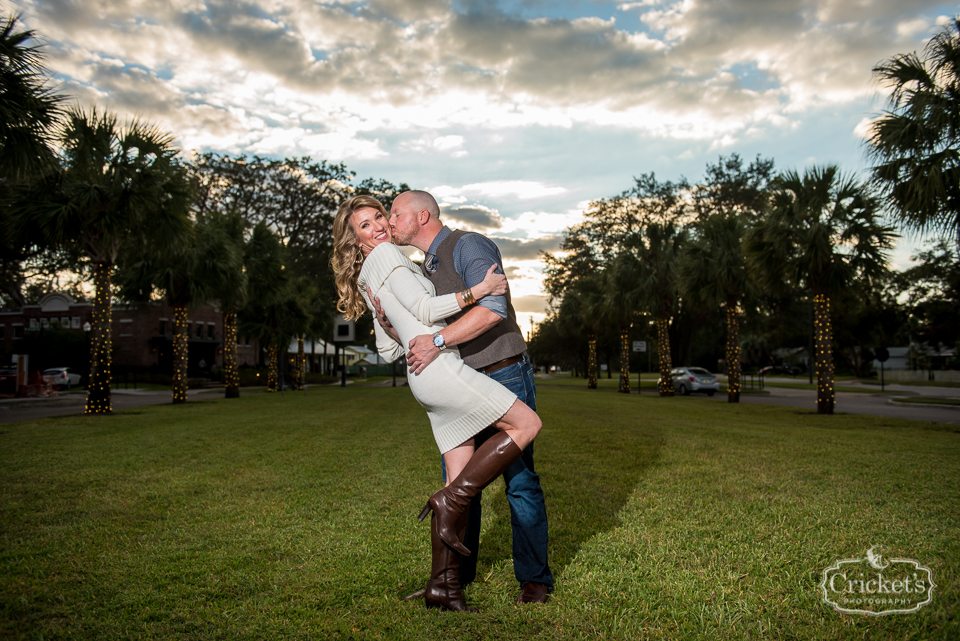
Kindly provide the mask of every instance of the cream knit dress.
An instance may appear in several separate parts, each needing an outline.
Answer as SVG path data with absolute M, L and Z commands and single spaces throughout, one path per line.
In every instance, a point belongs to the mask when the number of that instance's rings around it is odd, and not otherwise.
M 409 386 L 415 398 L 427 411 L 438 447 L 443 454 L 459 445 L 502 417 L 517 399 L 515 395 L 497 382 L 465 365 L 454 346 L 446 349 L 418 375 L 407 374 Z M 404 344 L 397 343 L 374 321 L 378 351 L 385 360 L 392 362 L 407 352 L 405 347 L 415 336 L 434 333 L 446 327 L 443 319 L 460 310 L 455 293 L 437 297 L 433 284 L 421 274 L 419 268 L 392 243 L 382 243 L 373 249 L 364 261 L 357 283 L 369 309 L 374 309 L 366 291 L 368 285 Z

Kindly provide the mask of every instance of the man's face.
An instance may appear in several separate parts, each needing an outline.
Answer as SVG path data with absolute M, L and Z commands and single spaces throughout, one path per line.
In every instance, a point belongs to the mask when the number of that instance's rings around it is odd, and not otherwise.
M 390 223 L 391 230 L 395 243 L 402 246 L 410 245 L 412 241 L 419 231 L 420 227 L 419 222 L 419 213 L 412 204 L 409 203 L 409 200 L 401 197 L 395 200 L 391 208 Z

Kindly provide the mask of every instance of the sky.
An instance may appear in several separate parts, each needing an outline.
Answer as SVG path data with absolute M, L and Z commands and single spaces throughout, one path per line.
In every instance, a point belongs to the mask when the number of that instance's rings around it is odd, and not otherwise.
M 374 177 L 432 192 L 441 205 L 441 218 L 451 226 L 486 233 L 501 247 L 522 329 L 543 318 L 541 251 L 557 251 L 563 230 L 578 221 L 590 202 L 632 188 L 635 176 L 654 172 L 659 180 L 701 179 L 707 165 L 736 152 L 746 161 L 770 157 L 780 170 L 835 163 L 848 173 L 864 175 L 870 166 L 863 138 L 885 105 L 885 91 L 872 80 L 872 67 L 895 54 L 916 51 L 958 11 L 957 4 L 917 0 L 653 0 L 610 2 L 598 0 L 369 0 L 365 1 L 269 0 L 0 0 L 3 14 L 22 13 L 22 23 L 43 36 L 49 66 L 61 91 L 85 107 L 105 108 L 124 118 L 137 116 L 172 132 L 186 156 L 207 151 L 275 157 L 305 156 L 344 164 L 361 178 Z M 919 240 L 906 237 L 891 256 L 894 267 L 904 268 Z

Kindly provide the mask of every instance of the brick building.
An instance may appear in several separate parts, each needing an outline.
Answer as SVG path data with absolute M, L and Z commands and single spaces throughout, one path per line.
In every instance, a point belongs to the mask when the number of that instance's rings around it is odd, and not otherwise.
M 113 363 L 116 371 L 170 373 L 172 368 L 173 307 L 163 301 L 140 307 L 114 305 L 112 314 L 113 344 Z M 77 302 L 67 294 L 53 293 L 44 297 L 38 305 L 27 305 L 18 310 L 0 310 L 0 348 L 7 355 L 20 353 L 28 338 L 42 341 L 44 332 L 56 329 L 80 333 L 88 332 L 93 314 L 93 303 Z M 223 314 L 212 305 L 206 304 L 188 313 L 188 368 L 199 374 L 213 366 L 223 367 Z M 258 366 L 260 349 L 256 341 L 241 336 L 238 340 L 237 361 L 239 366 Z

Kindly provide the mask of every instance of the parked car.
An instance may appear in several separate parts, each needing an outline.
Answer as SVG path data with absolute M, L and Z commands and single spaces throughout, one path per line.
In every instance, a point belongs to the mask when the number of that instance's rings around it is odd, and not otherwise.
M 4 368 L 0 370 L 0 393 L 12 393 L 16 391 L 16 380 L 17 370 L 12 368 Z
M 773 375 L 786 375 L 795 376 L 801 373 L 801 369 L 800 368 L 788 365 L 771 365 L 760 369 L 759 374 L 764 376 Z
M 48 368 L 42 372 L 43 376 L 52 378 L 54 383 L 60 388 L 65 389 L 70 389 L 71 387 L 80 385 L 81 379 L 81 375 L 75 372 L 70 368 L 66 367 Z
M 719 389 L 719 382 L 716 376 L 707 370 L 699 367 L 679 367 L 671 370 L 671 374 L 675 391 L 680 394 L 686 396 L 693 392 L 704 392 L 709 396 L 713 396 Z

